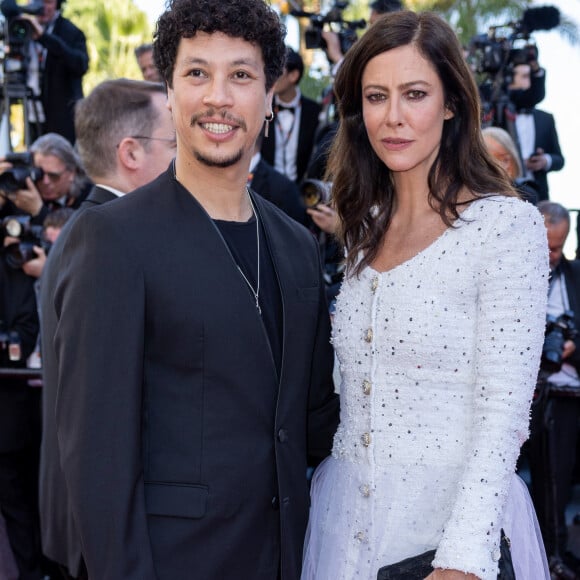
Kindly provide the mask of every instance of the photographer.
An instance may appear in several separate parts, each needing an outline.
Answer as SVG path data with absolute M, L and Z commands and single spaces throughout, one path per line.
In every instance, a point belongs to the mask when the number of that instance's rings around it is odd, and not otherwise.
M 547 112 L 536 108 L 537 100 L 542 95 L 543 77 L 539 77 L 532 70 L 532 63 L 519 63 L 514 66 L 513 80 L 509 86 L 509 97 L 516 109 L 515 130 L 525 171 L 526 177 L 533 178 L 538 187 L 538 200 L 549 200 L 549 189 L 547 173 L 551 171 L 558 171 L 562 169 L 565 161 L 560 148 L 557 130 L 553 115 Z
M 33 159 L 27 157 L 22 164 L 0 161 L 0 217 L 16 214 L 26 214 L 31 216 L 33 225 L 42 225 L 46 216 L 52 211 L 61 207 L 69 207 L 76 209 L 87 195 L 92 185 L 86 174 L 81 161 L 71 144 L 63 137 L 55 133 L 49 133 L 36 140 L 29 149 Z M 27 169 L 31 175 L 23 180 L 11 178 L 9 171 L 17 166 L 21 166 Z M 31 179 L 36 175 L 41 175 L 35 180 Z M 41 172 L 32 171 L 37 167 Z
M 5 521 L 8 539 L 18 567 L 20 579 L 39 580 L 43 577 L 40 570 L 41 553 L 40 548 L 37 495 L 38 467 L 38 452 L 40 440 L 40 390 L 28 387 L 25 380 L 18 377 L 2 376 L 0 380 L 0 510 Z M 38 320 L 32 279 L 19 270 L 9 268 L 0 258 L 0 369 L 6 372 L 24 367 L 26 359 L 34 348 L 38 331 Z
M 336 73 L 337 67 L 344 57 L 344 53 L 339 34 L 331 30 L 324 30 L 321 35 L 326 44 L 325 52 L 330 63 L 336 65 L 332 73 Z M 370 26 L 381 16 L 386 13 L 401 10 L 402 6 L 400 0 L 375 0 L 369 4 L 370 11 L 369 22 Z
M 89 63 L 85 34 L 69 20 L 62 16 L 61 9 L 64 0 L 43 0 L 44 10 L 40 15 L 22 14 L 18 18 L 28 21 L 31 26 L 32 43 L 31 58 L 38 60 L 30 65 L 28 85 L 39 100 L 43 111 L 39 111 L 36 103 L 34 110 L 39 113 L 41 134 L 52 132 L 62 135 L 73 144 L 75 140 L 74 125 L 74 107 L 76 102 L 83 97 L 82 78 L 88 69 Z M 3 11 L 7 11 L 5 4 L 14 4 L 14 2 L 3 2 Z
M 532 495 L 551 568 L 558 578 L 574 578 L 574 574 L 580 574 L 580 561 L 566 548 L 568 539 L 565 516 L 565 509 L 570 497 L 572 478 L 576 457 L 576 443 L 579 430 L 578 423 L 580 407 L 580 360 L 579 337 L 575 329 L 580 327 L 580 261 L 568 261 L 563 254 L 563 249 L 570 227 L 570 218 L 567 209 L 555 202 L 543 201 L 537 205 L 546 223 L 549 250 L 550 280 L 547 311 L 548 321 L 535 402 L 532 408 L 531 433 L 528 452 L 532 485 Z

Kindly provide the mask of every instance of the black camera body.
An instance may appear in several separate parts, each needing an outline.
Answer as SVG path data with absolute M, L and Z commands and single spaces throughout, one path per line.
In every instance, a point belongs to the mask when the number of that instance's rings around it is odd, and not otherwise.
M 27 189 L 26 180 L 29 176 L 35 182 L 41 181 L 44 173 L 42 169 L 34 166 L 33 154 L 28 151 L 23 153 L 8 153 L 4 156 L 5 161 L 9 162 L 14 166 L 0 174 L 0 191 L 7 193 L 13 193 L 22 189 Z
M 366 22 L 364 19 L 356 21 L 348 21 L 343 19 L 343 12 L 349 4 L 345 2 L 336 1 L 333 6 L 327 13 L 323 14 L 312 13 L 301 11 L 291 11 L 291 14 L 296 17 L 308 17 L 310 20 L 310 24 L 304 33 L 305 45 L 307 49 L 326 49 L 327 45 L 322 35 L 323 28 L 325 24 L 336 24 L 339 28 L 337 33 L 339 38 L 341 51 L 344 55 L 358 38 L 355 30 L 365 28 Z
M 512 107 L 509 88 L 513 80 L 514 68 L 518 65 L 531 63 L 538 60 L 538 49 L 531 35 L 536 30 L 551 30 L 560 24 L 560 11 L 551 5 L 526 9 L 519 21 L 490 27 L 487 33 L 474 36 L 469 43 L 467 58 L 477 78 L 482 102 L 483 118 L 484 125 L 491 123 L 500 126 L 505 122 L 503 109 Z
M 17 239 L 17 241 L 3 247 L 4 258 L 8 266 L 14 269 L 19 269 L 27 262 L 37 257 L 33 247 L 36 246 L 42 247 L 47 253 L 50 247 L 50 243 L 43 239 L 43 228 L 39 225 L 33 225 L 31 222 L 31 216 L 25 215 L 14 215 L 5 217 L 2 221 L 0 228 L 2 239 L 9 237 Z
M 0 10 L 5 18 L 5 24 L 3 32 L 3 39 L 6 46 L 5 50 L 4 71 L 6 86 L 26 87 L 29 61 L 29 44 L 32 39 L 32 25 L 26 20 L 19 17 L 23 14 L 36 15 L 44 14 L 44 5 L 42 0 L 36 0 L 30 4 L 22 6 L 17 4 L 16 0 L 3 0 L 0 4 Z
M 569 310 L 558 316 L 547 315 L 546 322 L 545 337 L 542 351 L 540 368 L 543 371 L 550 374 L 558 372 L 561 369 L 563 362 L 562 356 L 565 342 L 573 339 L 578 335 L 578 331 L 575 325 L 573 311 Z

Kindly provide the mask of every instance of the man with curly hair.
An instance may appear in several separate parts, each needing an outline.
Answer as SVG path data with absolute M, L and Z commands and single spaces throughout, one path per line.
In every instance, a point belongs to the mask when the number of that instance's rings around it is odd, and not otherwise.
M 245 186 L 256 139 L 272 115 L 273 86 L 285 66 L 284 27 L 264 0 L 171 0 L 158 21 L 154 40 L 155 62 L 168 88 L 168 102 L 176 132 L 176 157 L 159 179 L 119 199 L 84 212 L 70 229 L 63 251 L 54 300 L 58 324 L 54 343 L 58 361 L 58 392 L 55 410 L 62 466 L 90 580 L 229 580 L 298 580 L 309 504 L 306 469 L 328 455 L 338 418 L 338 403 L 331 380 L 333 356 L 329 342 L 329 324 L 317 246 L 309 232 Z

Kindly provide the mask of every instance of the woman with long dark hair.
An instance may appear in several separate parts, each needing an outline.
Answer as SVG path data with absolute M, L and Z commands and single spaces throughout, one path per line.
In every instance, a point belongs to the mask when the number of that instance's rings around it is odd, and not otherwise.
M 549 578 L 536 520 L 526 487 L 514 472 L 521 444 L 527 438 L 530 403 L 536 381 L 544 333 L 548 267 L 548 254 L 544 222 L 534 206 L 519 199 L 501 168 L 490 157 L 481 137 L 478 92 L 453 30 L 438 16 L 404 11 L 387 15 L 378 20 L 348 52 L 334 83 L 341 123 L 329 159 L 329 176 L 347 255 L 347 273 L 336 307 L 333 338 L 341 370 L 341 423 L 334 440 L 333 454 L 318 468 L 313 480 L 311 518 L 305 549 L 303 579 L 330 580 L 376 579 L 378 568 L 435 549 L 429 580 L 496 579 L 502 529 L 510 539 L 517 579 Z

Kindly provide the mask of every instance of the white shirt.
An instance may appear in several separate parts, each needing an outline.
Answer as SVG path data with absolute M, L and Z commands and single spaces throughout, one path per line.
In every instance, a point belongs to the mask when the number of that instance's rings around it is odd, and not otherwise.
M 298 140 L 301 115 L 301 92 L 297 88 L 297 93 L 294 99 L 289 102 L 282 102 L 276 97 L 276 104 L 295 108 L 294 113 L 290 111 L 282 110 L 277 113 L 274 121 L 276 144 L 274 163 L 274 168 L 294 181 L 297 179 L 297 162 Z

